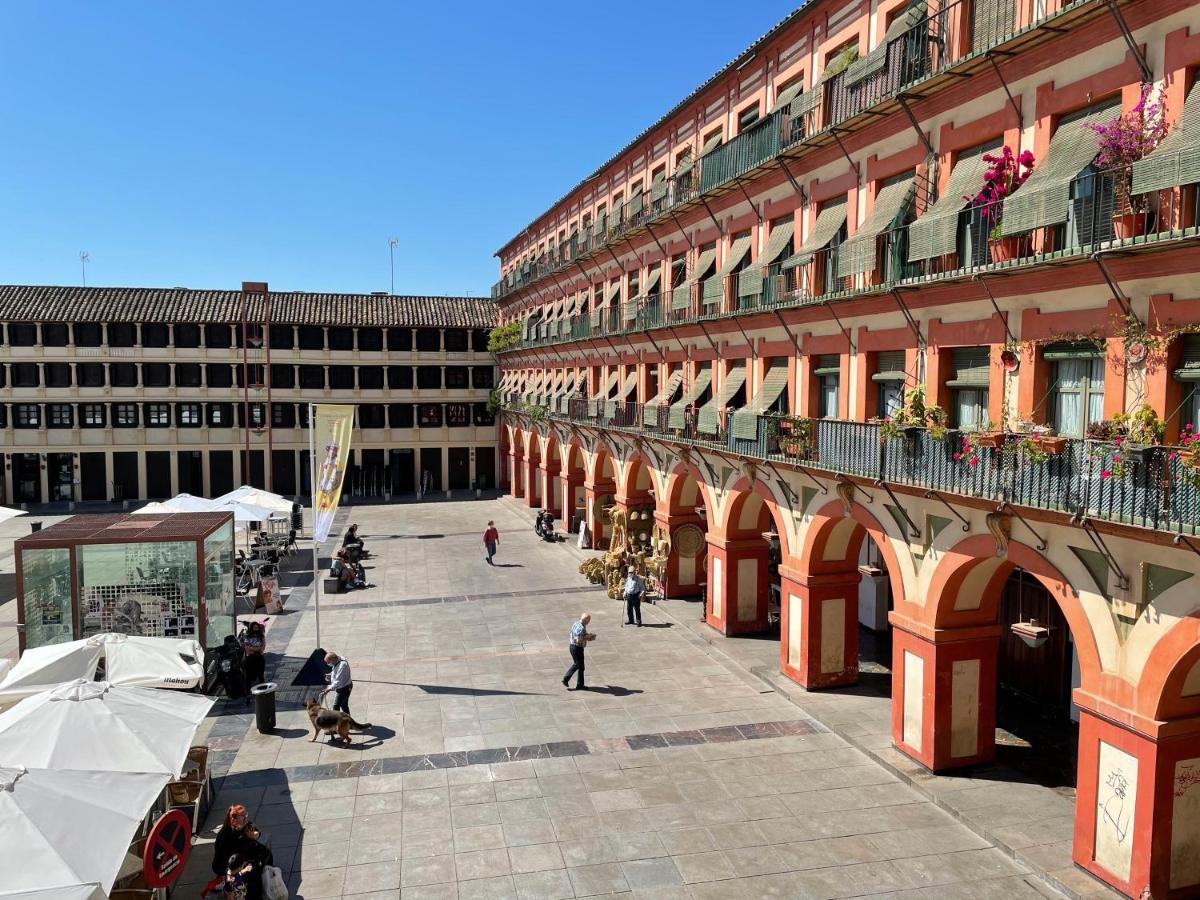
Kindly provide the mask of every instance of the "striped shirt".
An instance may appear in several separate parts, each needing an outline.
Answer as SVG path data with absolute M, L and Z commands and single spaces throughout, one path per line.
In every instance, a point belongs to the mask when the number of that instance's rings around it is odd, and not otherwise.
M 584 625 L 581 621 L 577 621 L 571 628 L 569 641 L 570 645 L 583 646 L 585 645 L 584 637 L 586 633 L 586 629 Z

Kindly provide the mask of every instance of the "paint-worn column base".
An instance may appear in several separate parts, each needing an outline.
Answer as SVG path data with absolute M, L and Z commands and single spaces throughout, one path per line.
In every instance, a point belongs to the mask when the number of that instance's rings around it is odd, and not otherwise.
M 800 577 L 800 573 L 781 567 L 781 643 L 780 652 L 781 672 L 806 688 L 815 689 L 854 684 L 858 679 L 858 596 L 861 576 L 857 571 Z
M 892 738 L 897 748 L 935 772 L 992 761 L 995 755 L 996 673 L 1000 626 L 994 625 L 932 632 L 892 612 L 890 619 L 893 626 L 892 710 Z
M 526 506 L 530 508 L 537 508 L 541 506 L 542 491 L 541 493 L 540 462 L 537 458 L 527 458 L 523 460 L 524 474 L 524 480 L 526 488 L 525 495 Z
M 695 525 L 702 529 L 706 528 L 704 519 L 694 513 L 671 514 L 655 510 L 655 524 L 671 535 L 671 551 L 668 557 L 667 568 L 667 582 L 668 594 L 672 599 L 698 597 L 701 593 L 701 586 L 705 580 L 707 568 L 707 546 L 702 546 L 696 556 L 684 557 L 678 553 L 675 537 L 676 531 L 685 525 Z
M 727 635 L 763 631 L 767 626 L 768 591 L 767 587 L 769 546 L 762 539 L 728 540 L 709 534 L 707 538 L 708 548 L 708 591 L 706 620 L 712 627 Z
M 555 515 L 557 519 L 562 519 L 563 513 L 560 501 L 560 493 L 556 489 L 559 481 L 558 472 L 558 465 L 556 461 L 552 466 L 553 471 L 544 464 L 538 470 L 540 489 L 539 494 L 544 499 L 543 506 Z
M 1077 864 L 1128 895 L 1137 898 L 1148 885 L 1153 897 L 1171 899 L 1200 897 L 1200 718 L 1143 724 L 1158 731 L 1155 739 L 1081 705 L 1075 830 L 1072 856 Z

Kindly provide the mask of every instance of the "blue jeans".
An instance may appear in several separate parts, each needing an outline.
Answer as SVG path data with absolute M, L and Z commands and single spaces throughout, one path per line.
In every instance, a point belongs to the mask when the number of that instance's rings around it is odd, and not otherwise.
M 335 689 L 335 700 L 333 706 L 334 710 L 343 712 L 350 716 L 349 700 L 353 685 L 352 683 L 343 688 Z
M 487 561 L 490 563 L 494 562 L 492 561 L 497 549 L 497 544 L 494 542 L 487 542 L 485 545 L 487 552 Z

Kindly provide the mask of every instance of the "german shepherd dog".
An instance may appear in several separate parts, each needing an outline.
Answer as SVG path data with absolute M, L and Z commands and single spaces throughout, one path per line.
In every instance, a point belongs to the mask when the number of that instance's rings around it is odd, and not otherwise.
M 371 723 L 359 724 L 347 713 L 326 708 L 322 706 L 319 698 L 310 698 L 307 702 L 307 713 L 315 731 L 309 742 L 315 742 L 318 736 L 323 732 L 329 734 L 332 740 L 339 739 L 349 745 L 351 731 L 361 733 L 368 730 L 372 727 Z

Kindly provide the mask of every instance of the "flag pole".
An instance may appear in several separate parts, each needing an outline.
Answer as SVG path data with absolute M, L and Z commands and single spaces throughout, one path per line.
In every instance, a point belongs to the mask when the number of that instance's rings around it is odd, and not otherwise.
M 316 620 L 316 647 L 321 648 L 320 633 L 320 585 L 318 575 L 318 559 L 317 524 L 316 520 L 317 512 L 317 468 L 315 452 L 315 404 L 308 404 L 309 418 L 310 470 L 310 485 L 312 509 L 312 553 L 313 595 Z

